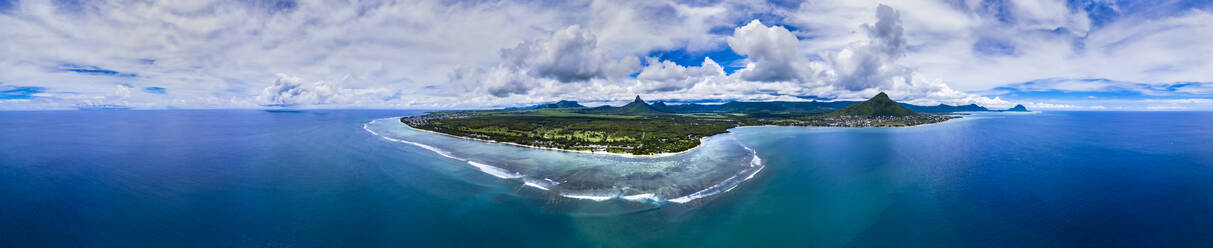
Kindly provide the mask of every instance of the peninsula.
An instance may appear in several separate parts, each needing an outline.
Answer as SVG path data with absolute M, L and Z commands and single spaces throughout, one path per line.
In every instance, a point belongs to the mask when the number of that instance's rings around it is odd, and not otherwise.
M 912 111 L 907 106 L 928 109 L 949 109 L 947 105 L 924 107 L 896 103 L 883 92 L 866 101 L 860 102 L 732 102 L 718 105 L 647 103 L 638 96 L 634 101 L 619 107 L 608 106 L 586 107 L 576 102 L 568 101 L 538 105 L 532 107 L 494 110 L 445 111 L 429 113 L 425 115 L 401 118 L 401 122 L 413 128 L 459 137 L 527 146 L 565 150 L 647 155 L 678 153 L 698 147 L 702 138 L 726 132 L 730 128 L 742 126 L 772 125 L 791 126 L 866 127 L 903 127 L 941 122 L 959 117 L 948 112 L 925 113 Z M 951 107 L 959 109 L 971 109 L 972 107 Z

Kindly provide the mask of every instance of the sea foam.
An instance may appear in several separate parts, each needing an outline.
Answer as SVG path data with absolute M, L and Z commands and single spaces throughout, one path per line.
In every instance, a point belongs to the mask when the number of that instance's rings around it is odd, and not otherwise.
M 653 193 L 642 193 L 644 194 L 639 194 L 622 196 L 621 198 L 625 200 L 634 201 L 643 201 L 660 202 L 661 200 L 659 196 Z
M 502 179 L 508 179 L 521 178 L 523 175 L 500 168 L 485 164 L 472 161 L 467 161 L 468 164 L 473 166 L 486 173 Z
M 581 194 L 563 193 L 558 194 L 563 197 L 576 199 L 598 201 L 604 201 L 608 200 L 613 199 L 619 196 L 617 193 L 613 194 Z
M 752 169 L 748 174 L 744 173 L 732 176 L 712 186 L 690 194 L 668 200 L 670 202 L 682 204 L 721 193 L 730 191 L 738 186 L 743 182 L 753 178 L 761 171 L 765 168 L 762 164 L 761 158 L 757 155 L 757 151 L 743 144 L 738 141 L 738 145 L 751 153 L 752 157 L 749 165 Z M 743 178 L 738 177 L 743 174 L 747 175 Z
M 540 189 L 546 191 L 550 190 L 553 187 L 560 183 L 554 181 L 550 179 L 545 178 L 541 180 L 538 180 L 530 178 L 523 178 L 524 185 Z
M 720 183 L 696 192 L 676 198 L 668 200 L 669 202 L 673 202 L 681 204 L 687 203 L 691 201 L 714 195 L 720 193 L 729 191 L 736 187 L 738 183 L 736 180 L 738 176 L 733 176 L 724 180 Z

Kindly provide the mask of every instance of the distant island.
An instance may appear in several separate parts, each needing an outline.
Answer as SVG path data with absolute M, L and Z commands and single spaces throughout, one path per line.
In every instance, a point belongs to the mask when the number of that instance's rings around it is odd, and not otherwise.
M 1003 110 L 1000 112 L 1029 112 L 1025 106 L 1021 105 L 1017 105 L 1007 110 Z
M 443 111 L 401 118 L 401 122 L 413 128 L 464 138 L 505 143 L 522 146 L 577 151 L 600 152 L 639 155 L 664 155 L 684 152 L 698 147 L 702 138 L 722 133 L 733 127 L 767 125 L 795 126 L 862 127 L 901 127 L 936 123 L 959 117 L 953 112 L 980 111 L 991 111 L 976 105 L 952 106 L 948 105 L 920 106 L 895 102 L 882 92 L 868 100 L 860 102 L 839 101 L 829 102 L 731 102 L 720 105 L 647 103 L 637 96 L 634 101 L 622 106 L 586 107 L 574 101 L 562 101 L 529 107 L 493 110 Z M 1021 104 L 1007 111 L 1028 111 Z

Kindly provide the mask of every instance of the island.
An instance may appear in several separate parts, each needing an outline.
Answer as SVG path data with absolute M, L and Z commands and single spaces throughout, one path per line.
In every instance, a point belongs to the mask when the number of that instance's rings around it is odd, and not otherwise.
M 998 112 L 1029 112 L 1026 107 L 1020 104 L 1021 105 L 1017 105 L 1009 109 L 1000 111 Z
M 666 155 L 689 151 L 699 146 L 701 139 L 724 132 L 733 127 L 769 125 L 793 126 L 860 127 L 902 127 L 936 123 L 959 117 L 951 112 L 914 112 L 911 108 L 934 110 L 973 110 L 973 107 L 956 107 L 945 105 L 927 107 L 897 103 L 882 92 L 863 102 L 824 101 L 790 102 L 731 102 L 716 105 L 700 104 L 667 104 L 663 102 L 647 103 L 638 96 L 634 101 L 622 106 L 586 107 L 574 101 L 562 101 L 529 107 L 491 110 L 441 111 L 399 119 L 403 123 L 416 129 L 463 138 L 531 147 L 575 151 L 638 155 Z

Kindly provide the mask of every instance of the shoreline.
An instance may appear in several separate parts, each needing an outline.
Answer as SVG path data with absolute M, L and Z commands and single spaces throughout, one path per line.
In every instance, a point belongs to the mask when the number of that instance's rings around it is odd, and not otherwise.
M 704 137 L 699 139 L 700 143 L 693 148 L 682 151 L 670 153 L 649 154 L 643 155 L 620 153 L 614 153 L 605 151 L 599 152 L 580 150 L 572 150 L 548 147 L 544 147 L 520 144 L 511 142 L 504 142 L 468 137 L 458 136 L 434 131 L 415 128 L 399 121 L 399 118 L 396 118 L 396 122 L 409 128 L 415 130 L 457 138 L 483 142 L 510 145 L 528 148 L 540 149 L 567 152 L 618 156 L 632 158 L 654 158 L 674 156 L 684 154 L 699 149 L 707 139 L 712 136 Z
M 610 155 L 631 158 L 654 158 L 674 156 L 684 154 L 699 149 L 707 139 L 720 134 L 705 137 L 699 139 L 700 143 L 690 149 L 677 152 L 641 155 L 621 153 L 614 153 L 607 151 L 598 152 L 582 150 L 571 150 L 558 148 L 537 146 L 491 140 L 469 137 L 460 136 L 433 131 L 415 128 L 401 121 L 401 117 L 396 117 L 395 122 L 414 130 L 451 137 L 463 139 L 483 142 L 509 145 L 528 148 L 540 149 L 567 152 L 591 154 Z M 814 127 L 837 128 L 908 128 L 926 126 L 945 123 L 955 119 L 962 119 L 960 115 L 955 118 L 951 118 L 943 121 L 909 126 L 875 126 L 861 127 L 839 126 L 822 126 L 772 125 L 739 126 L 735 128 L 773 126 L 780 127 Z M 730 133 L 732 132 L 726 132 L 721 134 Z

